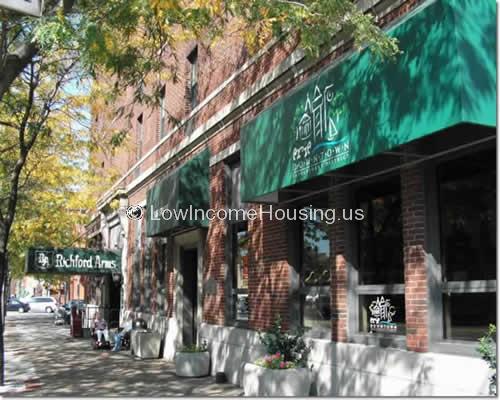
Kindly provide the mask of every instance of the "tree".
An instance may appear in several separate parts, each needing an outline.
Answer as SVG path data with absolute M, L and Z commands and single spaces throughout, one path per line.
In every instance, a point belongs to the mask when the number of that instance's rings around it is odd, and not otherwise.
M 102 2 L 87 0 L 65 0 L 63 7 L 58 8 L 59 1 L 47 0 L 43 18 L 39 20 L 34 18 L 16 16 L 11 13 L 4 13 L 2 17 L 2 44 L 0 52 L 0 100 L 14 81 L 26 68 L 34 57 L 46 51 L 71 49 L 77 52 L 82 66 L 87 73 L 96 74 L 99 70 L 116 78 L 115 88 L 118 92 L 125 88 L 135 87 L 136 100 L 147 101 L 149 96 L 142 90 L 144 84 L 156 81 L 159 76 L 175 79 L 177 72 L 175 63 L 165 63 L 166 57 L 176 58 L 176 51 L 179 41 L 195 39 L 209 45 L 220 39 L 229 27 L 243 37 L 251 52 L 263 47 L 270 39 L 281 39 L 288 34 L 295 37 L 298 45 L 310 55 L 318 55 L 322 47 L 340 30 L 353 37 L 357 48 L 368 44 L 375 54 L 393 55 L 398 52 L 396 39 L 387 37 L 377 26 L 372 14 L 362 12 L 352 0 L 310 0 L 304 1 L 280 0 L 113 0 Z

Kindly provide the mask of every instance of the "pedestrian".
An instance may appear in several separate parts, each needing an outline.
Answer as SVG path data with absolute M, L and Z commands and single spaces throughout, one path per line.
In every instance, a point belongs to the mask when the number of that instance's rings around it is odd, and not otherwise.
M 94 327 L 97 337 L 97 344 L 99 347 L 102 343 L 102 338 L 104 335 L 104 340 L 109 343 L 109 334 L 107 322 L 102 318 L 100 312 L 96 312 L 94 319 Z
M 115 333 L 114 338 L 115 343 L 114 346 L 112 350 L 114 352 L 119 352 L 121 349 L 123 339 L 126 334 L 131 332 L 132 328 L 132 321 L 127 321 L 125 324 L 123 329 L 119 332 Z

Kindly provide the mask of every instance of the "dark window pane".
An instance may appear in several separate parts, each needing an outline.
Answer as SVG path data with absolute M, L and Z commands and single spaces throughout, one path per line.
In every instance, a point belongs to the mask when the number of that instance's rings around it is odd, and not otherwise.
M 401 294 L 379 294 L 377 295 L 363 295 L 359 297 L 359 323 L 360 331 L 367 333 L 379 333 L 400 334 L 404 335 L 406 333 L 405 318 L 405 296 Z
M 450 162 L 441 166 L 439 170 L 440 192 L 440 206 L 442 261 L 444 270 L 443 279 L 447 281 L 490 280 L 496 279 L 496 191 L 495 152 L 489 152 L 478 154 Z
M 490 323 L 495 325 L 496 321 L 496 293 L 452 293 L 443 295 L 444 315 L 445 338 L 450 339 L 476 340 L 485 334 Z
M 386 184 L 381 184 L 363 191 L 359 196 L 359 207 L 363 209 L 365 218 L 360 222 L 359 237 L 359 284 L 393 284 L 404 283 L 403 248 L 400 187 L 399 183 L 390 181 Z

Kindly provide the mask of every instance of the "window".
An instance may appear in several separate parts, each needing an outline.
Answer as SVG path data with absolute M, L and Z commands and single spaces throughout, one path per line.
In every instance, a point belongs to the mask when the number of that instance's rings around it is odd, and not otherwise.
M 330 281 L 330 257 L 329 224 L 319 219 L 302 221 L 302 248 L 301 291 L 301 298 L 302 318 L 303 326 L 312 333 L 320 330 L 331 331 Z
M 136 150 L 136 160 L 138 161 L 142 156 L 144 135 L 143 114 L 141 113 L 137 119 L 137 123 Z
M 198 47 L 196 46 L 188 56 L 188 60 L 190 64 L 189 89 L 189 97 L 191 109 L 194 109 L 198 103 Z
M 232 224 L 232 228 L 233 272 L 233 316 L 235 321 L 248 321 L 249 317 L 248 290 L 248 276 L 249 268 L 248 247 L 249 237 L 247 225 L 247 222 L 241 222 L 236 224 Z
M 405 334 L 405 316 L 404 271 L 401 202 L 399 177 L 395 177 L 378 184 L 361 189 L 357 194 L 358 206 L 363 210 L 364 218 L 358 225 L 358 268 L 357 272 L 358 316 L 358 330 L 362 333 L 395 334 Z
M 167 130 L 166 121 L 166 114 L 167 116 L 166 107 L 166 90 L 165 85 L 161 88 L 160 99 L 159 120 L 159 133 L 160 139 L 164 137 L 166 134 L 166 128 Z
M 248 299 L 249 269 L 249 256 L 248 247 L 250 238 L 248 230 L 248 223 L 239 214 L 227 221 L 228 225 L 228 235 L 229 241 L 228 245 L 230 270 L 228 276 L 228 311 L 230 314 L 228 319 L 233 323 L 247 323 L 250 311 Z M 227 201 L 231 209 L 245 208 L 240 199 L 240 164 L 237 162 L 227 166 L 226 170 L 227 184 Z
M 444 339 L 476 340 L 486 332 L 489 323 L 496 323 L 496 167 L 494 150 L 474 154 L 442 164 L 438 169 L 441 261 L 442 269 L 442 290 Z

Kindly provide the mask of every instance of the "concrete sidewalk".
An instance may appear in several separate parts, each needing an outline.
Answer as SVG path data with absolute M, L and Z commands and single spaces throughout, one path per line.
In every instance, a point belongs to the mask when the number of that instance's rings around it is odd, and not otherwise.
M 173 364 L 160 359 L 142 360 L 131 357 L 129 352 L 112 353 L 108 351 L 97 351 L 91 350 L 89 339 L 74 339 L 69 336 L 69 327 L 55 327 L 52 318 L 44 314 L 8 314 L 5 333 L 6 349 L 6 374 L 8 391 L 4 390 L 3 396 L 88 396 L 99 397 L 106 396 L 139 397 L 202 396 L 241 396 L 243 392 L 242 388 L 227 384 L 214 384 L 214 377 L 194 378 L 180 378 L 176 376 Z

